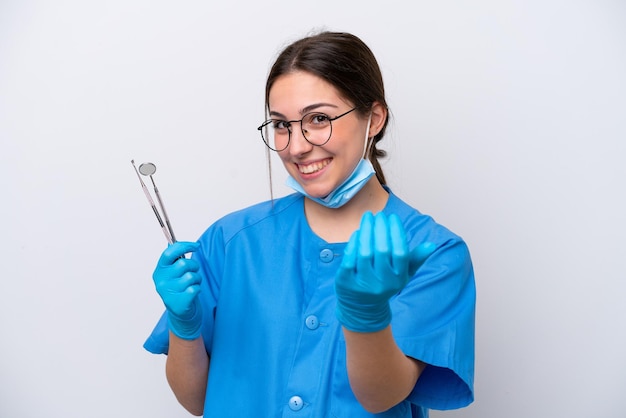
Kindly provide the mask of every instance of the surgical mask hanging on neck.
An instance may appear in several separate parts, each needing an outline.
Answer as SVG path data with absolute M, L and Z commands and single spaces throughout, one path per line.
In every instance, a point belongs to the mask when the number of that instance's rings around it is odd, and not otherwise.
M 310 196 L 296 180 L 291 175 L 286 179 L 286 185 L 310 199 L 328 208 L 339 208 L 352 199 L 375 173 L 373 166 L 366 156 L 369 141 L 369 131 L 371 120 L 371 113 L 370 113 L 366 130 L 364 148 L 362 157 L 350 176 L 328 195 L 322 198 L 314 197 Z

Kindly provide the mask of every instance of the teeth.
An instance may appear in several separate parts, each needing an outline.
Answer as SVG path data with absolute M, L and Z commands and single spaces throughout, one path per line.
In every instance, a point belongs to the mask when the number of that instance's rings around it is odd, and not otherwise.
M 306 165 L 298 165 L 299 171 L 304 174 L 310 174 L 320 170 L 329 164 L 330 160 L 324 160 L 322 161 L 313 163 L 305 166 Z

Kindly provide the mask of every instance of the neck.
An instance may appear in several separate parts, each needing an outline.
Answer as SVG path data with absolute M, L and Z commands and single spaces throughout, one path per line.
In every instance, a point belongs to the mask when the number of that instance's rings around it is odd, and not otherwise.
M 387 202 L 389 195 L 374 175 L 359 192 L 348 202 L 344 205 L 338 208 L 330 208 L 326 207 L 306 198 L 304 204 L 307 220 L 312 230 L 323 239 L 329 242 L 347 242 L 350 236 L 360 225 L 361 218 L 365 212 L 370 211 L 374 214 L 383 210 Z

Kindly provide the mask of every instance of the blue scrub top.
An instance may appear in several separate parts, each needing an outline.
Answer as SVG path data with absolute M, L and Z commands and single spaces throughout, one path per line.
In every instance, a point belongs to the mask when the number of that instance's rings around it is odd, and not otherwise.
M 202 334 L 207 351 L 211 358 L 204 417 L 284 417 L 305 418 L 340 417 L 427 417 L 429 409 L 455 409 L 473 402 L 475 288 L 472 264 L 467 247 L 462 239 L 391 194 L 383 212 L 399 214 L 406 229 L 410 249 L 424 242 L 432 242 L 438 247 L 403 290 L 391 299 L 392 331 L 398 345 L 405 354 L 428 364 L 408 398 L 385 413 L 372 415 L 362 408 L 350 389 L 346 366 L 345 341 L 335 313 L 334 275 L 340 265 L 345 243 L 328 243 L 311 231 L 304 214 L 304 198 L 298 194 L 259 204 L 226 216 L 211 226 L 200 238 L 201 248 L 194 256 L 200 263 L 204 279 L 200 299 L 204 315 Z M 165 313 L 143 346 L 150 352 L 167 354 L 168 346 L 167 318 Z

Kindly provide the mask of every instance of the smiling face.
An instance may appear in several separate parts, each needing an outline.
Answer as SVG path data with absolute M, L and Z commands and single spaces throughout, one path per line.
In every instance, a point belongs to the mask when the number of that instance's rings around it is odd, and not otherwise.
M 352 172 L 363 156 L 366 131 L 368 121 L 358 111 L 354 111 L 332 122 L 332 134 L 329 141 L 323 146 L 312 145 L 303 136 L 299 123 L 293 123 L 291 127 L 291 139 L 288 147 L 278 153 L 288 173 L 313 197 L 325 197 L 338 187 Z M 318 77 L 306 72 L 299 71 L 283 75 L 276 79 L 269 93 L 269 114 L 272 119 L 299 120 L 306 114 L 313 111 L 324 113 L 333 118 L 355 107 L 339 95 L 338 91 L 329 83 Z

